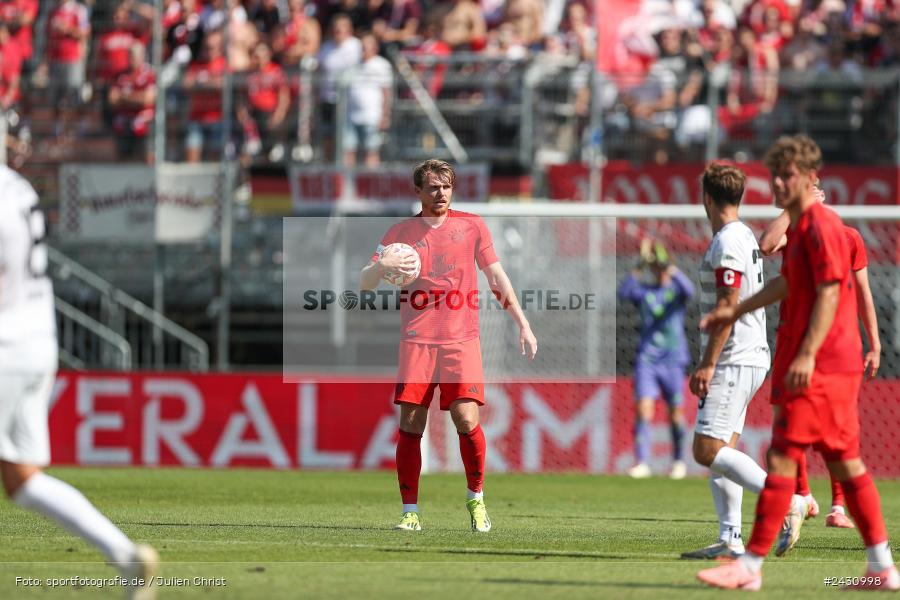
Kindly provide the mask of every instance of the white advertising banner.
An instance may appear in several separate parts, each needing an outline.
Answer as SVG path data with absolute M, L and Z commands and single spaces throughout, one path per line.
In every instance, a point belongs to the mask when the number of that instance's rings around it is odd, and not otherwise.
M 173 243 L 194 241 L 203 238 L 217 225 L 219 212 L 220 201 L 223 191 L 221 171 L 220 165 L 215 163 L 195 164 L 170 164 L 161 165 L 158 173 L 155 235 L 158 243 Z
M 217 225 L 222 187 L 221 168 L 219 164 L 162 164 L 156 179 L 154 168 L 144 165 L 65 164 L 60 171 L 61 219 L 61 235 L 86 241 L 108 241 L 142 244 L 192 242 L 203 238 Z

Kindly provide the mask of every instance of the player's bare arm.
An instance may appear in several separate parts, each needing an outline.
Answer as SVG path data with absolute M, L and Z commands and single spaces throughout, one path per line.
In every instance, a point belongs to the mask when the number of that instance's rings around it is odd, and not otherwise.
M 710 332 L 708 342 L 698 367 L 692 375 L 690 381 L 691 392 L 701 398 L 705 397 L 709 390 L 709 384 L 713 376 L 717 362 L 731 332 L 732 324 L 730 323 Z M 717 298 L 716 311 L 720 308 L 732 308 L 738 305 L 740 288 L 726 287 L 719 287 L 716 291 Z
M 762 290 L 735 306 L 720 306 L 701 318 L 700 328 L 711 332 L 718 328 L 732 324 L 743 315 L 777 302 L 785 298 L 787 294 L 787 284 L 783 277 L 779 276 L 769 281 Z
M 787 238 L 786 234 L 790 224 L 790 214 L 785 210 L 775 219 L 766 226 L 759 241 L 760 250 L 764 256 L 771 256 L 781 251 L 787 245 Z M 813 194 L 818 202 L 825 202 L 825 192 L 820 188 L 814 185 Z
M 764 230 L 759 240 L 759 245 L 761 253 L 765 256 L 771 256 L 783 249 L 787 242 L 786 233 L 790 224 L 790 217 L 787 211 L 782 211 L 781 214 L 769 223 Z
M 879 370 L 880 364 L 881 345 L 875 307 L 869 282 L 867 266 L 854 272 L 854 276 L 856 283 L 856 289 L 858 309 L 858 313 L 868 337 L 870 350 L 866 354 L 864 358 L 864 372 L 869 380 L 873 379 Z
M 809 386 L 815 366 L 815 358 L 830 329 L 837 311 L 840 295 L 840 282 L 821 283 L 817 288 L 817 294 L 811 317 L 809 326 L 797 354 L 789 367 L 785 378 L 785 382 L 788 389 L 801 389 Z
M 519 343 L 522 355 L 528 355 L 529 360 L 533 360 L 537 351 L 537 341 L 521 308 L 512 285 L 500 262 L 495 262 L 483 269 L 491 290 L 504 308 L 520 328 Z
M 360 282 L 360 290 L 372 290 L 378 287 L 381 277 L 388 271 L 397 271 L 405 275 L 415 273 L 416 259 L 412 254 L 401 252 L 386 252 L 377 260 L 370 261 L 361 271 Z

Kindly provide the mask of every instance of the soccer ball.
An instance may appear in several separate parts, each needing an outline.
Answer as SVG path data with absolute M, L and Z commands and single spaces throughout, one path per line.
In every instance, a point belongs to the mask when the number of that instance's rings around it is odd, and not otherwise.
M 411 253 L 415 258 L 415 266 L 413 275 L 405 275 L 398 272 L 388 271 L 381 277 L 385 282 L 398 287 L 406 287 L 418 278 L 421 270 L 421 260 L 418 254 L 412 246 L 404 243 L 392 243 L 385 247 L 379 256 L 383 256 L 388 253 L 393 253 L 404 254 Z

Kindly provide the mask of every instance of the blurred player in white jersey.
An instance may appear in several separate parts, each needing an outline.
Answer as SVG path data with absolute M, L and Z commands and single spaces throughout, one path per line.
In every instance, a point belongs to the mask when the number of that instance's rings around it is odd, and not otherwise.
M 152 547 L 134 544 L 75 488 L 40 471 L 50 460 L 48 421 L 49 402 L 57 368 L 57 343 L 52 284 L 47 274 L 47 250 L 43 243 L 45 226 L 37 195 L 29 183 L 8 167 L 0 165 L 0 471 L 5 492 L 18 505 L 47 516 L 72 533 L 81 537 L 101 550 L 108 561 L 118 568 L 122 577 L 131 581 L 138 577 L 150 583 L 159 559 Z M 152 598 L 153 587 L 125 586 L 130 598 Z
M 760 309 L 743 315 L 733 326 L 702 334 L 700 363 L 690 380 L 691 391 L 700 398 L 693 445 L 695 461 L 710 468 L 710 486 L 719 522 L 719 540 L 710 546 L 682 554 L 682 558 L 711 559 L 742 554 L 744 549 L 741 533 L 741 504 L 744 487 L 758 494 L 765 486 L 766 473 L 751 457 L 735 449 L 745 421 L 748 404 L 762 384 L 770 365 L 764 309 Z M 755 235 L 738 217 L 738 208 L 743 194 L 746 177 L 738 168 L 720 164 L 711 164 L 702 176 L 703 202 L 713 233 L 713 238 L 704 257 L 700 272 L 701 294 L 701 311 L 704 315 L 718 306 L 735 306 L 740 301 L 753 295 L 763 287 L 762 261 Z

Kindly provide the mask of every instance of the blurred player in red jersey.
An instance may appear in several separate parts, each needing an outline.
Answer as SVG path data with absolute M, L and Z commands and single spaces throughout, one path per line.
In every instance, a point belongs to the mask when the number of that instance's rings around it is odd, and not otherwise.
M 810 445 L 822 455 L 831 473 L 842 483 L 850 512 L 858 526 L 866 548 L 868 568 L 856 589 L 900 590 L 900 574 L 894 566 L 877 489 L 859 454 L 858 392 L 863 372 L 861 339 L 858 332 L 855 279 L 851 272 L 850 250 L 844 225 L 840 218 L 817 200 L 813 184 L 821 164 L 821 150 L 805 135 L 780 138 L 767 153 L 765 162 L 770 171 L 776 205 L 787 210 L 791 224 L 780 276 L 771 281 L 763 290 L 735 307 L 719 307 L 700 320 L 703 328 L 715 328 L 733 321 L 744 313 L 786 298 L 776 343 L 782 346 L 774 360 L 772 392 L 776 406 L 766 485 L 757 504 L 755 525 L 745 555 L 736 560 L 698 573 L 698 580 L 718 588 L 757 590 L 762 584 L 761 567 L 789 510 L 796 485 L 797 463 Z
M 417 502 L 421 460 L 420 442 L 426 427 L 428 410 L 436 388 L 440 387 L 440 408 L 449 412 L 459 434 L 460 450 L 467 480 L 467 504 L 473 531 L 486 532 L 492 527 L 482 496 L 486 447 L 484 434 L 479 424 L 479 406 L 484 405 L 484 387 L 479 334 L 477 291 L 477 269 L 485 273 L 492 291 L 520 328 L 519 343 L 522 354 L 533 360 L 537 350 L 537 341 L 516 298 L 515 292 L 494 251 L 491 235 L 482 219 L 476 215 L 450 209 L 456 175 L 450 164 L 433 158 L 420 164 L 413 171 L 413 183 L 422 207 L 421 213 L 390 227 L 361 275 L 360 287 L 364 290 L 375 290 L 386 271 L 413 274 L 416 258 L 410 254 L 383 250 L 392 243 L 405 243 L 415 248 L 421 259 L 421 275 L 406 288 L 408 301 L 401 303 L 401 335 L 395 403 L 400 405 L 400 422 L 396 461 L 404 514 L 396 529 L 421 530 Z
M 881 345 L 875 308 L 868 277 L 868 261 L 863 239 L 854 227 L 844 226 L 850 248 L 851 258 L 851 267 L 856 285 L 858 313 L 869 340 L 869 349 L 864 358 L 864 372 L 869 380 L 875 378 L 880 366 Z M 769 256 L 780 252 L 787 244 L 787 232 L 789 225 L 789 215 L 785 211 L 767 226 L 760 240 L 760 246 L 764 255 Z M 845 508 L 846 502 L 840 482 L 831 476 L 832 502 L 831 509 L 825 520 L 826 527 L 854 528 L 853 522 L 846 516 Z M 809 486 L 805 454 L 798 464 L 798 474 L 797 493 L 805 498 L 809 507 L 808 517 L 815 517 L 819 512 L 818 506 L 811 494 Z M 796 535 L 796 530 L 802 521 L 796 513 L 788 516 L 777 545 L 788 550 L 794 545 L 787 537 L 789 531 Z M 824 192 L 816 188 L 817 199 L 821 202 L 825 201 Z

